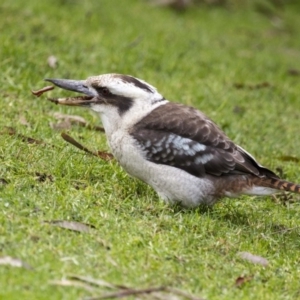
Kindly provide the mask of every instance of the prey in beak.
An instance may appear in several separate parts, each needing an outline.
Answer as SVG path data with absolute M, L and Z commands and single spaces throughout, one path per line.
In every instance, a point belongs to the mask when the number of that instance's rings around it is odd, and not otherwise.
M 48 98 L 48 100 L 57 104 L 72 106 L 88 106 L 93 103 L 96 103 L 98 99 L 97 98 L 98 94 L 97 93 L 94 89 L 88 87 L 87 83 L 86 85 L 86 80 L 79 80 L 59 79 L 46 79 L 44 80 L 50 82 L 59 87 L 63 89 L 73 91 L 75 92 L 85 94 L 82 96 L 78 96 L 62 98 Z

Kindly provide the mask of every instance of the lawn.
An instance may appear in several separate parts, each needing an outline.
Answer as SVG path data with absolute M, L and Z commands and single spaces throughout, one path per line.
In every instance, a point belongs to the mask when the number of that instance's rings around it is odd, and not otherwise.
M 114 72 L 128 74 L 141 78 L 155 86 L 169 100 L 194 106 L 206 113 L 237 143 L 251 153 L 264 165 L 272 169 L 286 179 L 300 183 L 300 6 L 291 1 L 283 6 L 266 1 L 231 2 L 227 5 L 196 5 L 179 12 L 168 7 L 155 6 L 144 0 L 89 0 L 15 1 L 2 0 L 0 4 L 0 107 L 1 111 L 0 126 L 0 299 L 87 299 L 118 291 L 131 291 L 118 285 L 136 289 L 167 287 L 171 289 L 149 294 L 133 295 L 129 299 L 193 299 L 179 294 L 173 288 L 194 296 L 194 299 L 300 299 L 300 196 L 291 194 L 283 196 L 261 198 L 245 196 L 235 199 L 224 199 L 212 208 L 185 209 L 164 204 L 150 187 L 128 176 L 114 160 L 106 161 L 79 150 L 62 139 L 60 132 L 64 131 L 92 151 L 109 151 L 104 134 L 91 128 L 62 123 L 55 117 L 55 113 L 81 116 L 92 126 L 101 125 L 97 116 L 86 109 L 56 106 L 45 99 L 46 95 L 36 98 L 30 92 L 46 85 L 43 78 L 61 78 L 84 79 L 88 76 Z M 55 226 L 55 220 L 74 222 L 78 225 L 89 224 L 82 233 Z M 267 266 L 240 258 L 240 252 L 248 252 L 267 260 Z M 54 97 L 71 94 L 58 89 L 46 94 Z M 94 284 L 85 282 L 87 278 L 107 281 Z

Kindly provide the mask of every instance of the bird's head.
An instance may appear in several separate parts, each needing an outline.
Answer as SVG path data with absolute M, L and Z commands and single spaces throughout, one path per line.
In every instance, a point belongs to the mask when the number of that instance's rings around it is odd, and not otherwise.
M 143 111 L 151 108 L 156 103 L 164 100 L 164 98 L 159 94 L 155 88 L 144 81 L 128 75 L 114 74 L 106 74 L 102 75 L 89 77 L 85 80 L 55 79 L 44 79 L 63 89 L 72 91 L 84 94 L 84 96 L 50 99 L 48 99 L 58 104 L 74 106 L 82 106 L 89 107 L 93 110 L 101 114 L 106 115 L 118 114 L 120 116 L 133 109 Z

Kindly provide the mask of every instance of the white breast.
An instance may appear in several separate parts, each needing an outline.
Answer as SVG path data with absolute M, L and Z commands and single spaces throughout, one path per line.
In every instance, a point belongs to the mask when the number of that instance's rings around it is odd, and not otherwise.
M 201 203 L 211 204 L 215 201 L 212 195 L 213 187 L 211 180 L 204 178 L 198 178 L 180 169 L 165 165 L 152 163 L 146 160 L 145 156 L 137 143 L 128 133 L 117 130 L 108 139 L 111 149 L 113 154 L 120 164 L 130 175 L 139 179 L 145 182 L 154 188 L 161 198 L 171 203 L 178 202 L 185 206 L 192 207 L 197 206 Z

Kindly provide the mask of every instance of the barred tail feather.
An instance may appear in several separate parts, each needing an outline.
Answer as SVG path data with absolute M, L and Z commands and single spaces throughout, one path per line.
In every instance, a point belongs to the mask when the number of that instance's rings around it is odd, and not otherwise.
M 270 188 L 278 190 L 282 190 L 295 193 L 300 193 L 300 184 L 297 184 L 280 179 L 276 178 L 262 178 L 254 177 L 253 180 L 254 185 L 259 186 Z

